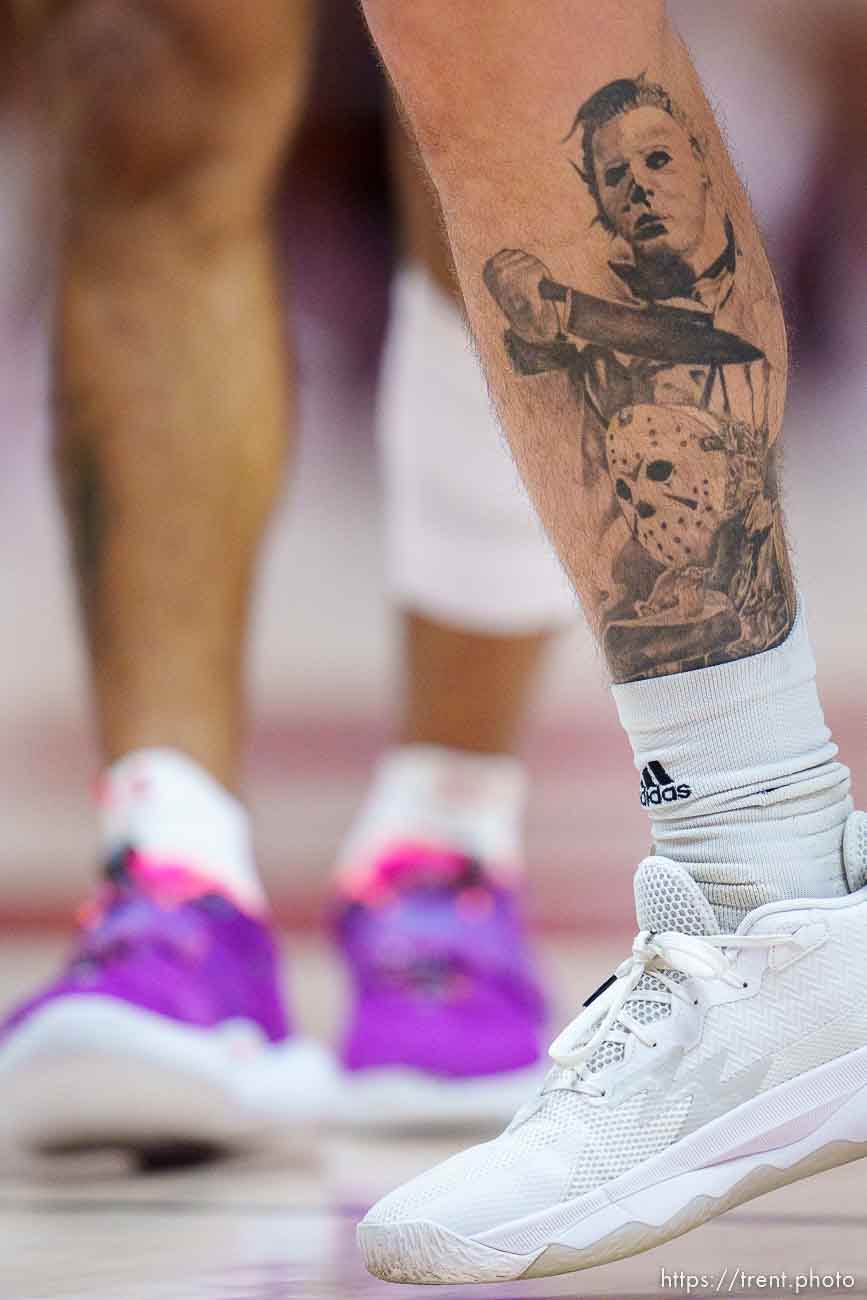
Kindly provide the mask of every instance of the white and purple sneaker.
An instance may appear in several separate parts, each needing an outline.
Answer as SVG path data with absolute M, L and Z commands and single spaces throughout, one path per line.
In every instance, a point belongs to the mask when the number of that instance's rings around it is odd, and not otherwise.
M 267 923 L 243 910 L 208 881 L 183 868 L 155 864 L 129 850 L 114 863 L 96 898 L 83 909 L 76 947 L 59 975 L 0 1023 L 0 1146 L 39 1150 L 112 1146 L 143 1152 L 183 1148 L 239 1150 L 288 1142 L 329 1107 L 336 1072 L 325 1049 L 292 1033 L 280 989 L 278 956 Z
M 431 843 L 403 842 L 381 853 L 372 867 L 344 883 L 336 914 L 337 941 L 352 980 L 352 1003 L 340 1051 L 344 1099 L 340 1110 L 341 1122 L 354 1128 L 413 1131 L 500 1127 L 544 1075 L 545 1004 L 529 950 L 516 888 L 467 855 Z

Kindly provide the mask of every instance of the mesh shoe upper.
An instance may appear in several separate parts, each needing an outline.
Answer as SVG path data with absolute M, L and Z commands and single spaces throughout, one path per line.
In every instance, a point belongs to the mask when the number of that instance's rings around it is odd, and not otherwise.
M 757 946 L 744 955 L 748 979 L 734 963 L 727 995 L 697 1000 L 711 979 L 666 966 L 641 976 L 600 1046 L 577 1068 L 554 1067 L 539 1094 L 497 1140 L 464 1152 L 388 1195 L 370 1213 L 367 1222 L 380 1225 L 421 1218 L 466 1235 L 480 1233 L 592 1191 L 666 1149 L 675 1141 L 750 1098 L 867 1043 L 867 1011 L 863 994 L 867 977 L 867 904 L 818 913 L 806 907 L 761 921 L 740 942 Z M 717 928 L 713 912 L 687 871 L 658 857 L 641 865 L 635 882 L 639 919 L 643 929 L 713 936 Z M 772 927 L 787 934 L 804 931 L 806 947 L 771 959 Z M 629 1023 L 637 1024 L 645 1039 L 654 1037 L 654 1026 L 671 1025 L 667 1039 L 660 1028 L 660 1052 L 643 1049 Z M 717 955 L 725 976 L 734 948 L 726 949 L 719 935 L 704 945 Z M 674 996 L 664 981 L 672 979 L 683 996 Z M 587 1026 L 575 1033 L 586 1042 Z

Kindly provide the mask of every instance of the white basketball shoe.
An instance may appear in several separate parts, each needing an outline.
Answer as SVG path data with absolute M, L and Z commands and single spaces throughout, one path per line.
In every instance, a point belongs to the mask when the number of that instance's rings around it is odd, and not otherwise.
M 576 1271 L 648 1250 L 760 1194 L 867 1154 L 867 814 L 853 814 L 847 825 L 844 849 L 849 896 L 768 904 L 747 915 L 735 935 L 720 935 L 713 910 L 685 868 L 658 856 L 643 861 L 634 882 L 640 932 L 631 954 L 550 1049 L 556 1063 L 541 1091 L 498 1139 L 458 1154 L 379 1201 L 359 1226 L 359 1243 L 369 1270 L 385 1280 L 420 1283 L 502 1282 Z

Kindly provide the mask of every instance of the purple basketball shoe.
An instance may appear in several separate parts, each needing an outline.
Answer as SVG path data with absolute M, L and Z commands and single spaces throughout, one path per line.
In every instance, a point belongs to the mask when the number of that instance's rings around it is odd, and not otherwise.
M 120 1146 L 143 1150 L 186 1145 L 233 1149 L 276 1143 L 328 1107 L 336 1073 L 325 1050 L 292 1034 L 279 988 L 278 956 L 268 927 L 186 868 L 152 863 L 129 850 L 115 863 L 96 898 L 82 910 L 80 933 L 74 951 L 59 976 L 16 1009 L 0 1027 L 0 1142 L 33 1149 L 85 1146 Z
M 354 983 L 354 1001 L 341 1052 L 345 1086 L 344 1120 L 353 1125 L 377 1128 L 434 1129 L 440 1126 L 488 1126 L 508 1121 L 515 1105 L 543 1076 L 544 1002 L 528 951 L 514 891 L 467 856 L 428 844 L 399 844 L 379 859 L 374 869 L 345 882 L 336 915 L 337 938 Z

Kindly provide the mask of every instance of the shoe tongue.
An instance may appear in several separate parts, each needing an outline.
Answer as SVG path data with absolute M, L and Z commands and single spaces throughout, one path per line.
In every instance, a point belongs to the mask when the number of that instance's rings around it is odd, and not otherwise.
M 659 933 L 670 931 L 691 935 L 719 934 L 719 927 L 712 907 L 693 878 L 685 868 L 663 857 L 646 858 L 639 866 L 633 883 L 639 929 Z M 670 1015 L 670 1002 L 659 997 L 666 992 L 666 987 L 653 972 L 646 971 L 635 986 L 634 994 L 646 996 L 627 999 L 623 1010 L 646 1025 Z M 620 1036 L 605 1039 L 582 1068 L 582 1074 L 588 1077 L 625 1059 L 626 1047 L 622 1039 L 623 1023 L 618 1019 L 615 1026 Z M 669 979 L 678 978 L 678 971 L 667 971 Z
M 690 935 L 716 934 L 720 932 L 714 910 L 697 883 L 684 867 L 665 858 L 653 856 L 641 862 L 635 876 L 634 887 L 637 918 L 641 930 L 657 932 L 673 931 Z

